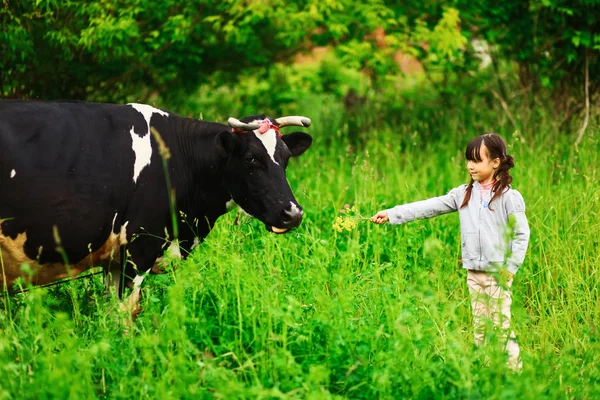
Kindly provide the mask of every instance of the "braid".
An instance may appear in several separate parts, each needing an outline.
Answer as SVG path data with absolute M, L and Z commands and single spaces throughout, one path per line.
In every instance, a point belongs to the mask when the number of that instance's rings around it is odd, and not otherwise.
M 501 159 L 501 163 L 499 167 L 494 176 L 496 182 L 493 187 L 493 196 L 490 200 L 490 205 L 497 198 L 503 194 L 510 185 L 512 183 L 513 177 L 510 175 L 509 170 L 514 167 L 514 160 L 513 156 L 507 154 Z M 490 210 L 494 211 L 493 210 L 490 206 Z
M 470 182 L 467 187 L 466 190 L 464 199 L 460 207 L 460 209 L 461 209 L 467 206 L 469 202 L 473 188 L 474 180 L 471 178 Z

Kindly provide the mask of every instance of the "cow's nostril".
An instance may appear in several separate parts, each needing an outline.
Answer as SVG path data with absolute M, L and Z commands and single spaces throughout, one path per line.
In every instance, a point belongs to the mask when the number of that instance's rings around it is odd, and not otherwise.
M 282 222 L 287 226 L 293 227 L 299 225 L 302 219 L 303 214 L 303 210 L 298 206 L 293 204 L 288 207 L 284 209 L 281 213 L 280 217 Z

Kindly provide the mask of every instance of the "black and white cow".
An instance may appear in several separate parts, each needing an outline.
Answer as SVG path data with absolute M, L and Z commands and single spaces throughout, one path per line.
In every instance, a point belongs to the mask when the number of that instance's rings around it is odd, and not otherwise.
M 5 101 L 0 103 L 0 283 L 10 291 L 16 278 L 23 277 L 34 284 L 45 284 L 78 274 L 93 267 L 102 266 L 121 296 L 123 287 L 119 282 L 138 290 L 143 278 L 163 254 L 166 242 L 175 238 L 184 255 L 208 234 L 217 219 L 236 204 L 247 213 L 263 222 L 269 231 L 282 233 L 301 224 L 303 212 L 293 196 L 285 172 L 290 157 L 298 156 L 311 146 L 311 135 L 299 131 L 281 136 L 279 128 L 285 126 L 310 126 L 310 119 L 303 117 L 285 117 L 274 120 L 264 116 L 253 116 L 238 120 L 230 117 L 228 125 L 186 118 L 143 104 L 122 105 L 78 102 Z M 28 264 L 31 272 L 23 273 L 22 264 Z

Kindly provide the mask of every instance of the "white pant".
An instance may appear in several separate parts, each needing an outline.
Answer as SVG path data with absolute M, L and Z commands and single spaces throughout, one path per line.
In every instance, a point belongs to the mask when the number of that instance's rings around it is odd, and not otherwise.
M 510 330 L 510 326 L 512 295 L 510 289 L 513 281 L 512 276 L 504 285 L 499 283 L 493 274 L 483 271 L 468 270 L 467 278 L 467 282 L 471 298 L 474 328 L 475 345 L 480 346 L 485 345 L 485 327 L 486 321 L 491 321 L 495 329 L 501 329 L 502 338 L 505 343 L 505 350 L 508 355 L 508 365 L 512 370 L 521 371 L 522 365 L 519 355 L 520 351 L 514 332 Z

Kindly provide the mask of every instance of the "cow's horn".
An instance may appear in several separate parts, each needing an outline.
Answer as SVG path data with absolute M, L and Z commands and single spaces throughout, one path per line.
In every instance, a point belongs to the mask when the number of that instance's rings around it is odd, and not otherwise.
M 248 131 L 257 129 L 260 127 L 260 123 L 246 123 L 242 122 L 235 118 L 231 117 L 228 120 L 228 124 L 233 128 L 242 130 L 246 130 Z
M 301 116 L 287 116 L 285 117 L 281 117 L 276 119 L 276 121 L 279 125 L 280 127 L 291 126 L 299 126 L 308 127 L 311 125 L 311 121 L 309 118 Z

